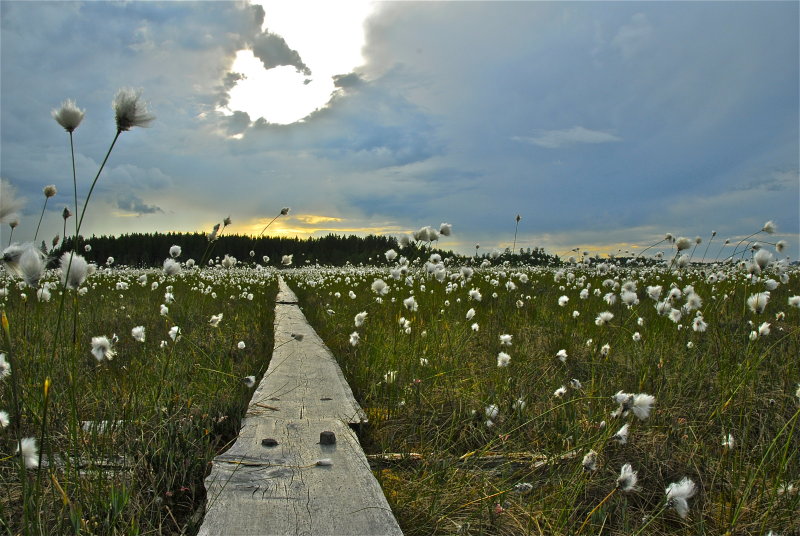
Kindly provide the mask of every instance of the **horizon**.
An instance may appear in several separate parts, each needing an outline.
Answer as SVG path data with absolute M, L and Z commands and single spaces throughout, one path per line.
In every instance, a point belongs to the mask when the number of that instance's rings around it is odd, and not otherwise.
M 37 242 L 63 233 L 62 209 L 68 205 L 74 214 L 69 137 L 50 115 L 69 98 L 87 113 L 74 135 L 80 207 L 114 134 L 114 112 L 109 105 L 120 87 L 136 87 L 156 118 L 149 127 L 122 132 L 89 204 L 81 235 L 147 232 L 206 232 L 228 215 L 234 220 L 228 232 L 256 234 L 286 205 L 291 214 L 277 219 L 268 233 L 277 237 L 380 234 L 398 237 L 428 225 L 453 224 L 453 234 L 438 245 L 465 255 L 511 247 L 540 248 L 563 257 L 575 249 L 601 255 L 641 251 L 670 234 L 708 240 L 715 229 L 714 250 L 729 238 L 734 244 L 774 220 L 779 229 L 760 243 L 786 240 L 792 261 L 800 255 L 800 95 L 798 2 L 677 3 L 467 2 L 355 2 L 333 6 L 324 2 L 3 2 L 0 38 L 0 174 L 25 201 L 13 239 L 31 241 L 42 211 L 44 185 L 55 184 L 59 192 L 49 200 Z M 10 228 L 0 225 L 0 245 L 7 247 Z

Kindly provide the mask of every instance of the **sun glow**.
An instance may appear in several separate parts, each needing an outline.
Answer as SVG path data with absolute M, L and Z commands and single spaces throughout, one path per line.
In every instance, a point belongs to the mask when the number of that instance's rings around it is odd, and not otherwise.
M 240 50 L 230 70 L 246 76 L 231 90 L 228 106 L 219 110 L 228 116 L 235 111 L 247 112 L 252 121 L 262 117 L 270 123 L 287 124 L 299 121 L 317 109 L 324 107 L 336 89 L 332 76 L 350 73 L 364 62 L 361 50 L 364 45 L 364 22 L 373 9 L 373 3 L 362 1 L 334 2 L 315 0 L 289 2 L 269 0 L 255 0 L 265 9 L 265 21 L 263 29 L 283 37 L 290 48 L 298 52 L 303 62 L 311 71 L 311 75 L 305 75 L 292 66 L 280 66 L 267 70 L 251 50 Z

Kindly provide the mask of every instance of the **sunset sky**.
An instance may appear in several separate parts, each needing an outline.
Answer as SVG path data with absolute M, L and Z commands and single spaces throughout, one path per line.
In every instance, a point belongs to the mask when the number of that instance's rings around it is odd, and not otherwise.
M 777 222 L 778 234 L 764 240 L 786 239 L 793 260 L 800 250 L 798 2 L 96 2 L 3 2 L 0 35 L 0 173 L 26 201 L 13 239 L 32 240 L 44 201 L 43 186 L 55 183 L 59 193 L 49 200 L 40 235 L 48 241 L 62 230 L 64 205 L 73 208 L 69 137 L 50 115 L 67 98 L 74 99 L 87 116 L 74 135 L 79 196 L 83 199 L 116 131 L 111 103 L 119 87 L 137 88 L 157 119 L 150 126 L 122 133 L 98 182 L 84 221 L 83 235 L 163 231 L 206 231 L 229 215 L 233 232 L 257 234 L 285 205 L 293 210 L 271 227 L 271 234 L 290 236 L 361 233 L 401 234 L 448 221 L 454 232 L 439 247 L 466 252 L 511 246 L 517 213 L 521 216 L 517 247 L 541 247 L 558 254 L 576 247 L 600 254 L 646 247 L 669 233 L 707 240 L 715 229 L 717 244 L 758 231 L 768 219 Z M 9 226 L 2 224 L 0 244 L 7 246 Z

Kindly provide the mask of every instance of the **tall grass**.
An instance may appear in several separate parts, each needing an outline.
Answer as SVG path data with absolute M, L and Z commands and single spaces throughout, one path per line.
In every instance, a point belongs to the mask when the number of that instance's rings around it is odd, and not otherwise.
M 482 267 L 469 278 L 449 265 L 443 278 L 432 265 L 406 267 L 395 281 L 388 269 L 301 270 L 292 279 L 306 314 L 338 357 L 347 379 L 372 420 L 363 439 L 370 453 L 419 453 L 423 458 L 380 464 L 376 473 L 406 534 L 575 534 L 582 526 L 584 534 L 762 534 L 800 532 L 800 441 L 796 427 L 800 402 L 796 393 L 800 379 L 800 310 L 787 304 L 788 297 L 800 294 L 797 271 L 775 264 L 754 277 L 728 264 L 669 270 L 664 267 L 628 268 L 610 262 L 559 268 Z M 613 395 L 619 391 L 651 394 L 657 399 L 650 418 L 615 417 Z M 700 492 L 689 500 L 689 515 L 683 520 L 665 499 L 665 488 L 684 477 L 692 478 Z M 638 490 L 601 501 L 610 493 L 623 463 L 631 463 L 639 477 Z M 749 295 L 764 290 L 767 278 L 780 282 L 763 314 L 754 313 L 746 306 Z M 662 285 L 661 302 L 673 287 L 681 290 L 660 315 L 645 288 Z M 638 304 L 622 304 L 621 285 L 635 282 Z M 379 300 L 371 285 L 379 277 L 390 283 L 390 292 Z M 587 471 L 580 462 L 591 449 L 598 453 L 597 470 Z M 625 422 L 631 427 L 626 444 L 610 439 Z M 698 309 L 688 309 L 686 296 L 693 290 L 703 300 Z M 597 325 L 595 317 L 606 310 L 615 316 L 607 325 Z M 508 367 L 498 367 L 497 356 L 501 350 L 512 356 Z M 354 328 L 354 314 L 368 312 L 363 327 Z M 402 301 L 413 294 L 419 309 L 411 312 Z M 770 333 L 750 338 L 764 322 L 770 323 Z M 692 329 L 698 314 L 708 326 L 705 332 Z M 513 334 L 512 346 L 500 346 L 500 334 Z M 672 309 L 684 310 L 678 322 L 666 316 Z M 469 290 L 478 288 L 482 301 L 470 300 Z M 358 345 L 350 345 L 350 332 L 359 332 Z M 563 363 L 556 355 L 563 348 L 569 355 Z M 732 447 L 723 445 L 728 433 L 735 439 Z M 613 306 L 604 300 L 607 293 L 617 297 Z M 401 316 L 410 321 L 409 329 L 400 328 Z M 472 320 L 465 318 L 470 307 L 477 312 Z M 569 387 L 572 379 L 580 381 L 581 389 Z M 542 454 L 549 463 L 533 464 Z M 565 385 L 563 396 L 553 393 Z
M 66 315 L 78 315 L 76 340 L 62 334 L 54 340 L 58 312 L 56 274 L 51 272 L 41 284 L 54 286 L 51 302 L 39 302 L 30 288 L 20 289 L 10 277 L 0 276 L 0 288 L 9 289 L 2 306 L 8 319 L 10 340 L 2 344 L 2 352 L 12 357 L 12 371 L 0 390 L 0 409 L 12 409 L 12 384 L 18 391 L 20 412 L 11 412 L 12 423 L 0 436 L 0 484 L 0 525 L 7 534 L 123 534 L 192 532 L 202 518 L 205 496 L 203 481 L 211 458 L 235 438 L 251 392 L 242 381 L 248 375 L 262 376 L 267 367 L 272 348 L 273 305 L 276 286 L 272 272 L 245 268 L 186 270 L 175 276 L 166 276 L 159 270 L 103 269 L 88 279 L 87 292 L 78 304 L 68 290 Z M 27 468 L 14 454 L 18 438 L 35 437 L 40 448 L 41 464 Z M 92 336 L 117 336 L 115 358 L 98 362 L 90 351 Z M 167 316 L 159 314 L 165 292 L 175 295 Z M 138 342 L 130 335 L 134 326 L 145 326 L 145 342 Z M 179 326 L 181 338 L 174 342 L 167 333 L 172 326 Z M 224 316 L 218 327 L 209 326 L 209 317 L 220 313 Z M 49 379 L 51 383 L 47 397 L 42 386 Z M 237 348 L 238 341 L 247 341 L 244 351 Z

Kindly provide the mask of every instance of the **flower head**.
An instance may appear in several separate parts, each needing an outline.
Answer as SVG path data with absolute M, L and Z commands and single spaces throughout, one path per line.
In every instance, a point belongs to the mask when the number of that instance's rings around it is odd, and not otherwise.
M 113 103 L 115 114 L 117 129 L 120 132 L 129 130 L 133 127 L 146 127 L 156 118 L 149 113 L 144 103 L 140 101 L 141 92 L 127 88 L 123 88 L 118 91 Z
M 131 329 L 131 336 L 137 341 L 143 343 L 145 342 L 145 330 L 144 326 L 137 326 Z
M 12 229 L 19 223 L 15 218 L 24 205 L 24 199 L 17 196 L 15 187 L 9 183 L 6 179 L 2 178 L 0 181 L 0 222 L 8 222 Z
M 689 509 L 687 500 L 695 495 L 696 491 L 696 487 L 693 481 L 686 476 L 677 483 L 671 483 L 665 490 L 668 506 L 674 507 L 682 519 L 686 517 Z
M 6 356 L 4 353 L 0 353 L 0 380 L 3 380 L 11 374 L 11 368 L 10 363 L 6 360 Z
M 747 305 L 753 313 L 759 314 L 763 312 L 770 298 L 770 291 L 765 291 L 763 292 L 757 293 L 750 296 L 747 301 Z
M 43 188 L 43 192 L 46 198 L 54 197 L 57 193 L 57 189 L 55 185 L 48 185 Z
M 510 355 L 504 352 L 499 352 L 498 356 L 497 357 L 497 366 L 502 368 L 508 366 L 511 360 L 511 359 Z
M 23 438 L 18 445 L 15 453 L 21 453 L 26 468 L 35 468 L 39 466 L 38 455 L 38 449 L 36 443 L 36 439 L 32 436 L 27 438 Z
M 595 320 L 595 325 L 602 326 L 608 324 L 615 316 L 610 312 L 606 311 L 598 314 Z
M 590 450 L 584 457 L 582 461 L 582 465 L 585 471 L 592 471 L 596 470 L 597 464 L 597 454 L 594 450 Z
M 627 443 L 628 438 L 629 434 L 629 424 L 625 423 L 627 424 L 623 425 L 611 439 L 623 444 Z
M 181 330 L 178 326 L 175 326 L 171 327 L 168 333 L 170 337 L 174 342 L 178 342 L 180 340 L 181 336 Z
M 690 248 L 692 244 L 691 238 L 683 237 L 679 237 L 675 242 L 676 249 L 679 251 L 685 250 Z
M 290 208 L 288 207 L 283 207 L 280 212 L 280 215 L 288 215 L 290 211 Z
M 52 117 L 68 132 L 73 132 L 81 123 L 85 115 L 85 111 L 80 109 L 73 100 L 69 99 L 64 101 L 59 109 L 53 109 L 51 113 Z
M 247 388 L 252 388 L 255 384 L 255 376 L 250 375 L 244 378 L 243 377 L 243 382 Z
M 772 220 L 768 220 L 763 226 L 761 230 L 769 234 L 773 234 L 776 230 L 776 225 Z
M 617 488 L 624 492 L 634 491 L 636 489 L 637 477 L 637 472 L 633 470 L 630 463 L 627 463 L 622 466 L 620 474 L 616 481 L 617 485 Z
M 89 271 L 89 265 L 83 256 L 69 252 L 65 252 L 60 259 L 61 277 L 62 284 L 69 289 L 77 289 L 87 278 Z
M 349 338 L 349 342 L 352 346 L 356 346 L 360 341 L 360 336 L 357 331 L 356 333 L 355 331 L 350 334 Z
M 116 351 L 112 348 L 112 343 L 107 336 L 92 337 L 91 343 L 92 347 L 91 352 L 97 361 L 101 362 L 104 360 L 111 361 L 116 355 Z
M 179 263 L 172 258 L 166 258 L 163 265 L 163 270 L 164 274 L 168 276 L 176 275 L 181 272 L 181 267 Z
M 219 324 L 223 317 L 223 313 L 221 313 L 217 315 L 212 315 L 209 321 L 209 324 L 213 327 L 218 327 Z

